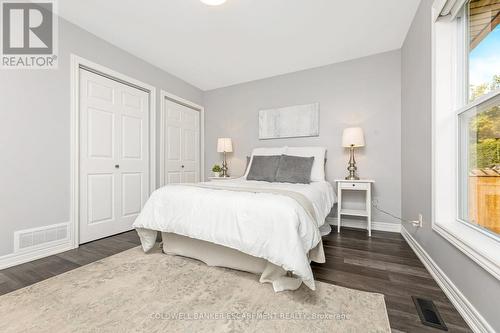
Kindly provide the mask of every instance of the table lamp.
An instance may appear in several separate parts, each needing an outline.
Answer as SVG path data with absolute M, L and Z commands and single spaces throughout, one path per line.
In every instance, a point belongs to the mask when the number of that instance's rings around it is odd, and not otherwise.
M 364 134 L 362 128 L 358 127 L 348 128 L 344 129 L 342 139 L 342 146 L 350 149 L 350 158 L 347 170 L 349 171 L 349 175 L 344 179 L 349 180 L 360 180 L 356 173 L 357 168 L 355 159 L 354 154 L 354 148 L 363 147 L 365 146 Z
M 224 158 L 223 156 L 222 171 L 222 177 L 229 177 L 228 173 L 227 172 L 228 170 L 226 158 L 226 153 L 233 152 L 232 143 L 232 142 L 231 138 L 218 138 L 217 151 L 217 152 L 222 153 L 223 153 Z

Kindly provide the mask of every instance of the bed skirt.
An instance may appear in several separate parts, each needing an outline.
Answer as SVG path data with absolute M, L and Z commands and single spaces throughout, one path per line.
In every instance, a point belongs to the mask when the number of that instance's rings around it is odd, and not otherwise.
M 270 262 L 262 258 L 255 257 L 234 249 L 213 243 L 184 236 L 173 233 L 161 232 L 163 252 L 169 255 L 178 255 L 196 259 L 205 263 L 209 266 L 224 267 L 249 272 L 260 276 L 260 283 L 271 283 L 275 292 L 298 289 L 302 283 L 301 279 L 292 275 L 281 267 Z M 317 262 L 325 262 L 325 259 L 322 241 L 316 247 L 309 252 L 309 260 Z M 145 235 L 154 232 L 154 242 L 156 239 L 156 232 L 151 230 L 141 229 L 137 229 L 144 247 L 145 238 L 152 240 L 151 236 L 148 237 Z

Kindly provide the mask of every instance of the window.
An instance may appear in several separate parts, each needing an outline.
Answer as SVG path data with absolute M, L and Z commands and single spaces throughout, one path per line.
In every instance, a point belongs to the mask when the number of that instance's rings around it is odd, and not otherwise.
M 435 0 L 433 7 L 432 43 L 433 75 L 433 178 L 433 205 L 432 228 L 491 274 L 500 280 L 500 0 Z
M 459 208 L 459 218 L 463 221 L 474 224 L 492 233 L 500 234 L 500 96 L 491 96 L 500 89 L 500 0 L 485 1 L 481 0 L 472 0 L 464 6 L 461 20 L 466 20 L 458 25 L 464 28 L 460 30 L 468 43 L 464 43 L 465 52 L 460 52 L 468 57 L 462 61 L 468 66 L 465 74 L 468 78 L 468 95 L 465 102 L 466 106 L 458 113 L 459 139 Z M 478 103 L 473 103 L 488 94 L 492 97 Z
M 479 0 L 471 0 L 466 7 L 467 29 L 468 41 L 468 58 L 469 96 L 469 100 L 473 101 L 485 94 L 500 89 L 500 0 L 493 0 L 489 1 Z
M 500 234 L 500 95 L 485 102 L 470 108 L 459 114 L 459 174 L 461 194 L 459 217 L 464 221 L 480 226 L 490 232 Z

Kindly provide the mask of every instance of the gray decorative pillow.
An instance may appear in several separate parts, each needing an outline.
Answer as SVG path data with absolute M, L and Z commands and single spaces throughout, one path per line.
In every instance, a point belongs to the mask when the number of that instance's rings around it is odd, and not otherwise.
M 246 161 L 245 170 L 244 174 L 246 174 L 250 165 L 249 166 L 251 158 L 250 156 L 246 156 Z
M 309 184 L 311 181 L 311 172 L 314 160 L 314 157 L 302 157 L 296 156 L 282 155 L 280 159 L 278 169 L 276 175 L 276 182 L 297 183 Z
M 261 181 L 274 182 L 275 180 L 276 174 L 281 157 L 280 155 L 275 155 L 271 156 L 253 156 L 252 163 L 251 163 L 249 172 L 247 176 L 247 180 L 254 180 Z

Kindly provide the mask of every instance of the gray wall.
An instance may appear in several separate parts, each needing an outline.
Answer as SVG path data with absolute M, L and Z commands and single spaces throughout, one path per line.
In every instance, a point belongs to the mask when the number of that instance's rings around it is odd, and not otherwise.
M 13 231 L 64 222 L 69 221 L 70 189 L 70 52 L 154 86 L 168 91 L 196 103 L 201 103 L 203 96 L 202 91 L 167 73 L 121 50 L 74 25 L 60 18 L 59 29 L 59 68 L 55 70 L 0 70 L 0 87 L 1 91 L 0 106 L 0 227 L 0 257 L 13 251 Z M 157 91 L 157 113 L 160 109 L 159 100 L 159 91 Z
M 227 136 L 233 138 L 234 152 L 229 158 L 230 170 L 233 175 L 242 175 L 245 164 L 245 157 L 251 153 L 252 148 L 262 146 L 290 146 L 319 145 L 328 147 L 327 178 L 331 183 L 335 179 L 345 177 L 349 153 L 341 147 L 342 129 L 351 126 L 361 126 L 365 132 L 367 146 L 357 152 L 358 171 L 361 177 L 376 179 L 374 196 L 378 198 L 380 206 L 396 214 L 400 214 L 401 207 L 400 192 L 401 194 L 400 101 L 401 94 L 400 87 L 400 51 L 393 51 L 381 54 L 345 62 L 209 91 L 204 94 L 204 104 L 206 112 L 205 154 L 207 172 L 215 162 L 220 162 L 221 157 L 216 151 L 216 138 Z M 258 141 L 258 109 L 313 103 L 320 102 L 320 137 L 268 140 Z M 399 223 L 394 219 L 374 212 L 374 221 Z M 360 204 L 352 197 L 345 197 L 349 204 L 354 206 Z
M 467 298 L 493 327 L 500 332 L 500 317 L 497 312 L 500 307 L 500 282 L 472 261 L 465 255 L 431 229 L 431 162 L 431 141 L 432 137 L 431 128 L 431 19 L 431 8 L 432 0 L 423 0 L 415 17 L 401 51 L 402 79 L 402 115 L 401 120 L 402 142 L 401 146 L 402 168 L 402 210 L 404 217 L 413 218 L 419 213 L 423 213 L 424 225 L 423 229 L 416 229 L 406 223 L 405 227 Z
M 17 230 L 69 221 L 70 129 L 70 89 L 69 54 L 73 53 L 180 96 L 206 107 L 206 169 L 221 159 L 215 150 L 217 137 L 228 136 L 234 139 L 235 153 L 229 158 L 232 174 L 239 175 L 243 172 L 245 156 L 256 146 L 325 145 L 328 149 L 327 179 L 331 181 L 346 174 L 347 154 L 340 146 L 342 128 L 349 126 L 363 126 L 368 146 L 358 152 L 358 167 L 362 177 L 376 179 L 375 195 L 379 200 L 380 206 L 397 214 L 401 213 L 410 220 L 423 212 L 425 227 L 417 230 L 410 226 L 405 226 L 456 285 L 493 327 L 500 331 L 500 318 L 497 314 L 500 303 L 500 283 L 430 229 L 431 207 L 431 50 L 430 7 L 433 0 L 423 0 L 401 51 L 395 51 L 337 64 L 211 91 L 204 94 L 198 89 L 65 21 L 60 21 L 59 70 L 5 70 L 0 72 L 0 86 L 2 93 L 0 101 L 0 171 L 0 256 L 11 252 L 13 247 L 12 233 Z M 300 104 L 320 101 L 321 107 L 320 137 L 258 141 L 257 109 Z M 379 221 L 398 222 L 376 213 L 374 219 Z M 160 108 L 158 95 L 157 113 Z

